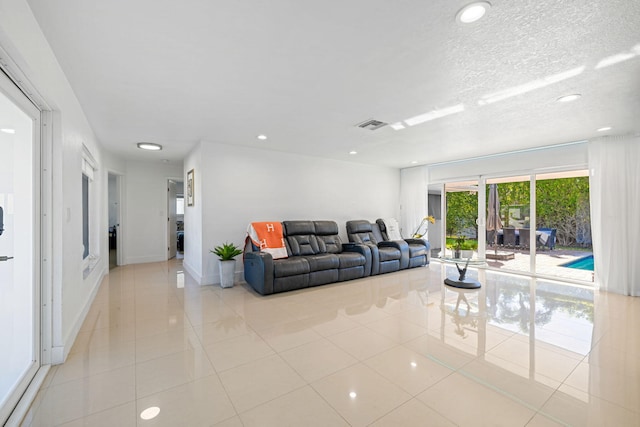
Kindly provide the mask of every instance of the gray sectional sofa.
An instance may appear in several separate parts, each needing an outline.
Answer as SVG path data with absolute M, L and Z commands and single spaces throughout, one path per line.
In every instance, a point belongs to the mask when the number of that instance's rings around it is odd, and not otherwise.
M 268 253 L 262 252 L 256 247 L 246 248 L 244 255 L 244 278 L 258 293 L 265 295 L 364 277 L 428 264 L 428 256 L 416 255 L 420 248 L 414 248 L 414 258 L 410 258 L 410 247 L 406 241 L 385 241 L 381 235 L 377 238 L 373 233 L 374 228 L 379 233 L 378 224 L 371 224 L 366 221 L 351 221 L 347 223 L 347 229 L 351 243 L 343 243 L 338 234 L 338 225 L 333 221 L 283 221 L 282 226 L 288 258 L 275 259 Z M 428 242 L 424 242 L 423 252 L 428 253 L 429 249 Z M 351 239 L 356 233 L 359 237 Z
M 244 253 L 244 268 L 245 280 L 259 293 L 264 295 L 364 277 L 366 272 L 371 270 L 371 258 L 367 247 L 350 243 L 343 244 L 338 234 L 338 225 L 332 221 L 284 221 L 282 224 L 288 258 L 274 260 L 270 254 L 253 249 Z

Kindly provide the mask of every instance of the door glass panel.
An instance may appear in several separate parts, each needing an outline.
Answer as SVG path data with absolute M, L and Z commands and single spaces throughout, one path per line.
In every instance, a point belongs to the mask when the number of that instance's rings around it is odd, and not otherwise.
M 0 352 L 0 423 L 4 422 L 10 411 L 37 369 L 38 349 L 36 342 L 38 336 L 35 332 L 35 272 L 34 240 L 40 236 L 35 234 L 33 120 L 12 102 L 4 93 L 0 92 L 0 207 L 2 211 L 0 226 L 1 231 L 0 240 L 0 340 L 4 348 Z
M 487 179 L 485 188 L 486 194 L 487 229 L 486 250 L 486 258 L 490 267 L 519 272 L 531 272 L 531 267 L 530 249 L 536 237 L 535 230 L 531 231 L 530 192 L 530 175 L 492 179 Z M 498 215 L 500 220 L 497 227 L 491 227 L 490 219 L 497 206 L 499 211 Z
M 556 173 L 540 174 L 536 176 L 536 195 L 537 229 L 540 233 L 536 258 L 536 270 L 538 274 L 591 282 L 593 281 L 593 257 L 590 222 L 589 189 L 588 170 L 581 170 Z
M 478 214 L 478 180 L 448 183 L 445 185 L 446 201 L 446 250 L 445 254 L 447 257 L 462 258 L 477 258 L 478 230 L 477 220 Z

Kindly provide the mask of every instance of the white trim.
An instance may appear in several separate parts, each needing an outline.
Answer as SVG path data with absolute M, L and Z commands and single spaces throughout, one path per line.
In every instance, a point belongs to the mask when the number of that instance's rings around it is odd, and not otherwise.
M 203 283 L 203 277 L 197 273 L 195 269 L 187 262 L 186 258 L 184 259 L 183 260 L 183 267 L 184 271 L 190 275 L 195 280 L 198 285 L 202 285 Z
M 7 421 L 4 427 L 10 427 L 22 425 L 30 425 L 31 419 L 25 419 L 31 406 L 35 399 L 37 394 L 44 383 L 47 375 L 49 372 L 51 365 L 47 364 L 48 365 L 42 365 L 35 375 L 24 394 Z
M 6 49 L 0 46 L 0 67 L 27 98 L 41 111 L 50 111 L 52 110 L 43 97 L 26 76 L 20 67 L 12 58 Z M 5 41 L 4 38 L 0 41 Z
M 138 256 L 130 257 L 126 257 L 126 264 L 139 264 L 144 263 L 163 262 L 167 261 L 166 255 L 165 254 L 161 255 Z
M 46 365 L 51 364 L 52 330 L 52 318 L 53 270 L 53 216 L 52 157 L 52 116 L 51 111 L 41 111 L 41 160 L 40 164 L 41 172 L 41 240 L 42 267 L 41 276 L 41 296 L 40 300 L 41 308 L 41 364 Z

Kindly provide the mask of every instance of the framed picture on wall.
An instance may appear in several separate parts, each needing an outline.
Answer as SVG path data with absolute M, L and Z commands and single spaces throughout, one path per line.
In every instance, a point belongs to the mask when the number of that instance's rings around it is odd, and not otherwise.
M 194 206 L 194 169 L 191 169 L 187 174 L 187 206 Z

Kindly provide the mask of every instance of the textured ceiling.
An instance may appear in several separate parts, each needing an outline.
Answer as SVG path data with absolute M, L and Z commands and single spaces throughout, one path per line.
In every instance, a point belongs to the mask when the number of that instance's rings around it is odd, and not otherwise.
M 457 0 L 369 0 L 306 2 L 291 0 L 257 1 L 165 0 L 64 0 L 28 0 L 102 145 L 125 157 L 180 160 L 200 139 L 395 167 L 437 162 L 598 137 L 597 127 L 612 126 L 612 133 L 640 132 L 640 4 L 637 0 L 543 0 L 491 1 L 493 6 L 482 21 L 463 26 L 455 22 L 456 11 L 469 2 Z M 387 126 L 375 131 L 359 129 L 353 125 L 371 118 L 393 123 L 433 111 L 456 106 L 463 111 L 397 131 Z M 137 141 L 153 141 L 166 146 L 162 153 L 144 153 L 134 147 Z M 554 102 L 559 96 L 579 92 L 583 98 L 571 103 Z M 625 60 L 603 68 L 601 60 L 620 54 L 614 60 Z M 256 140 L 258 134 L 268 134 L 268 141 Z

